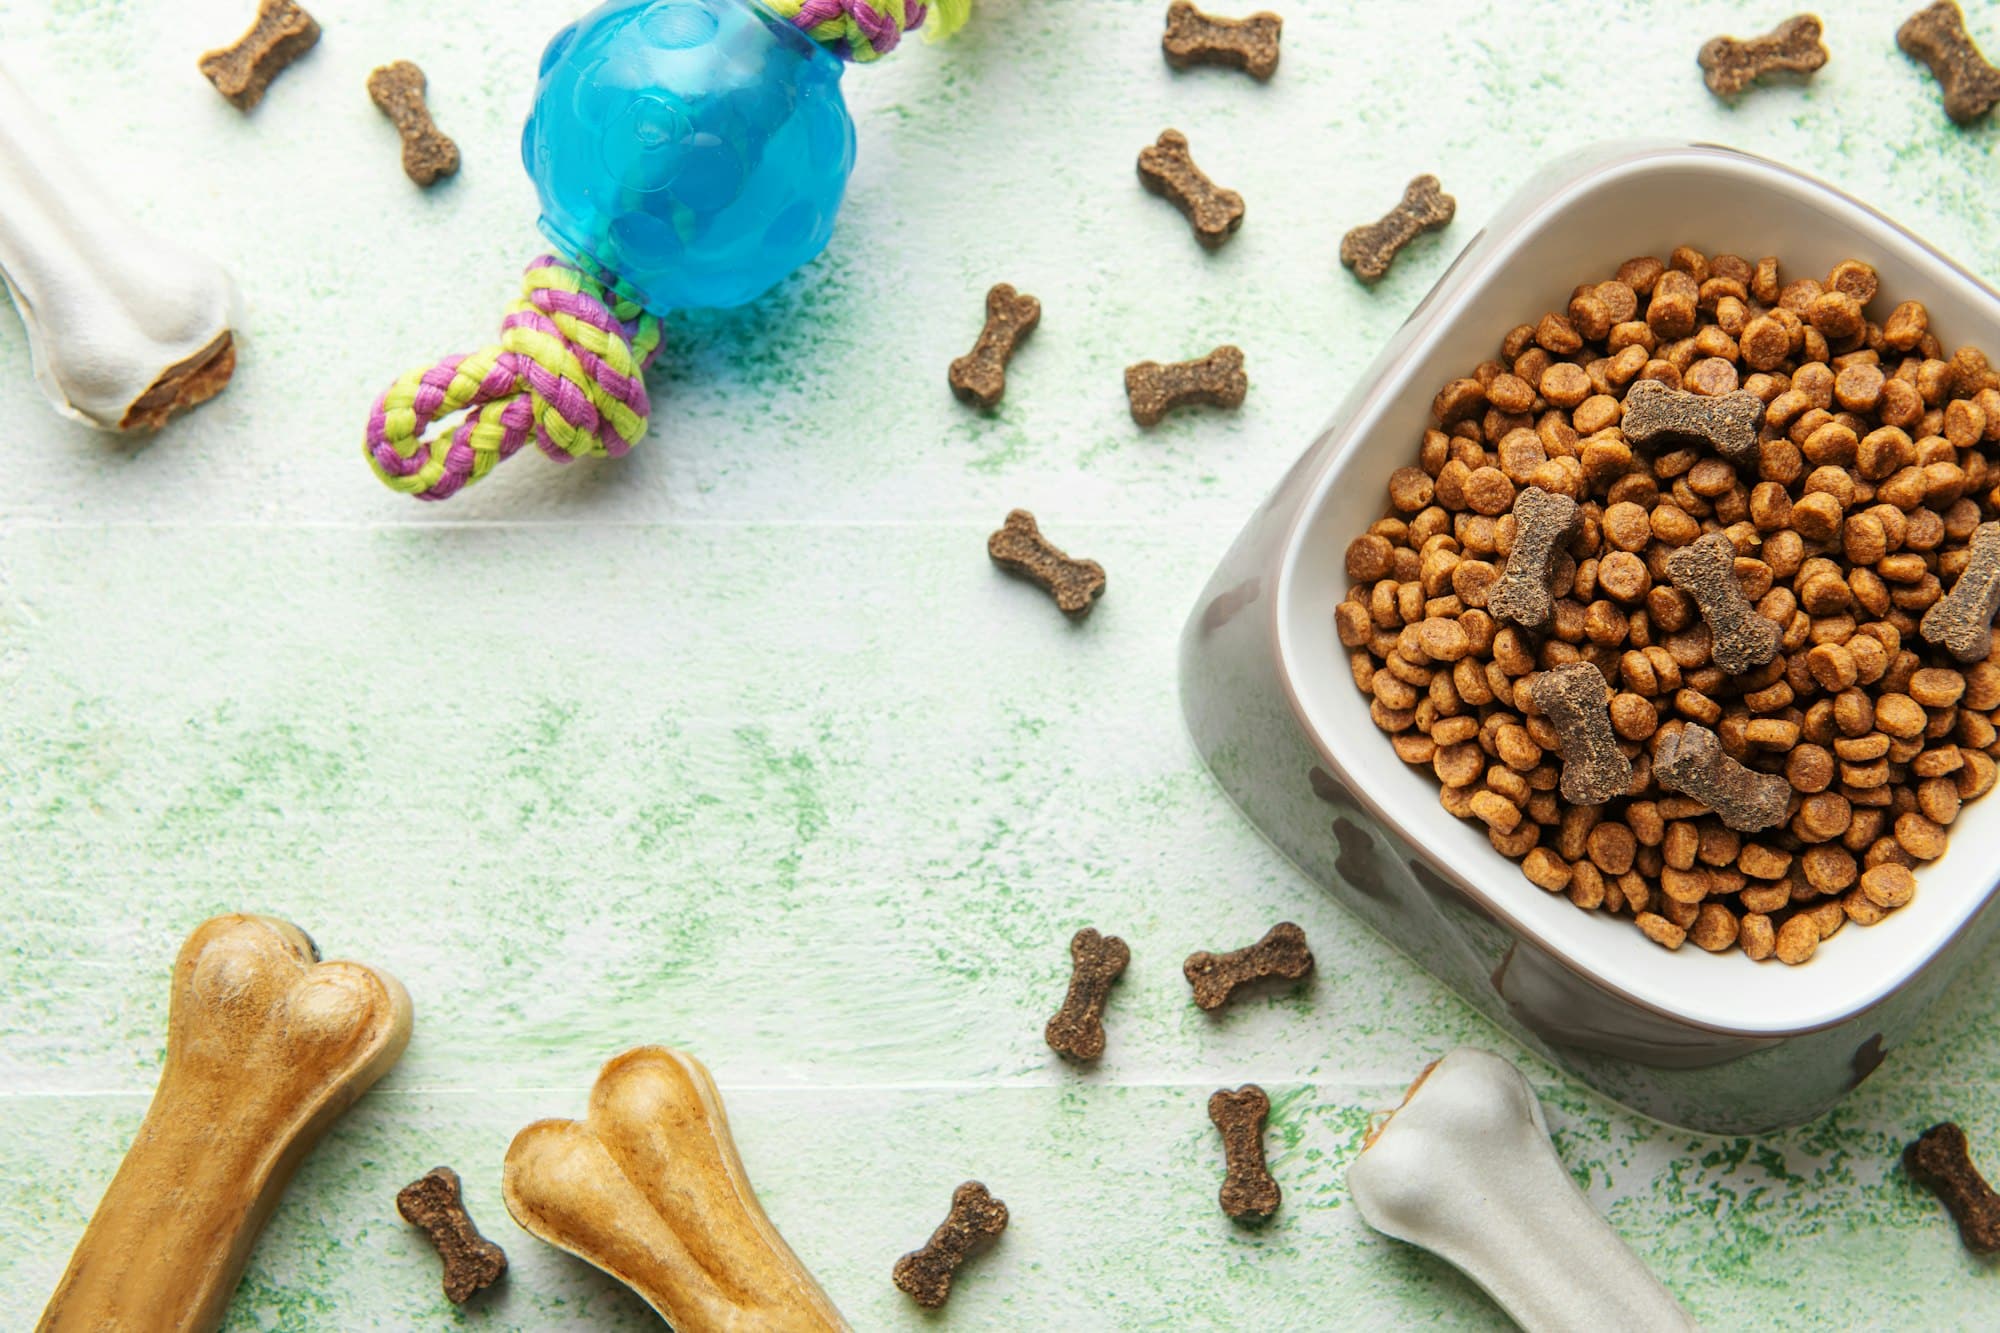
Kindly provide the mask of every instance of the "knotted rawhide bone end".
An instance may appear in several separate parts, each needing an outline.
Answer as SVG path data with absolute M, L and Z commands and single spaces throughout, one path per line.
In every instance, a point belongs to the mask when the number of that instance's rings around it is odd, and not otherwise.
M 393 122 L 402 139 L 402 165 L 408 177 L 420 187 L 428 187 L 441 178 L 456 173 L 461 163 L 456 143 L 436 127 L 426 102 L 427 80 L 420 67 L 408 61 L 398 61 L 372 71 L 366 86 L 372 101 Z
M 1956 1224 L 1965 1248 L 1980 1255 L 2000 1253 L 2000 1194 L 1995 1193 L 1972 1160 L 1966 1135 L 1958 1124 L 1947 1122 L 1933 1126 L 1906 1147 L 1901 1157 L 1907 1174 L 1937 1194 Z
M 1249 386 L 1243 351 L 1232 345 L 1222 345 L 1198 360 L 1169 364 L 1147 361 L 1129 366 L 1125 372 L 1125 384 L 1131 416 L 1136 423 L 1147 428 L 1156 424 L 1169 412 L 1185 406 L 1206 405 L 1232 409 L 1242 406 Z
M 507 1150 L 502 1195 L 510 1214 L 528 1233 L 595 1266 L 627 1285 L 680 1333 L 754 1329 L 817 1333 L 849 1327 L 779 1234 L 757 1200 L 731 1135 L 719 1092 L 705 1067 L 686 1052 L 650 1045 L 623 1052 L 603 1066 L 590 1092 L 585 1120 L 540 1120 L 518 1132 Z
M 1274 978 L 1295 981 L 1309 973 L 1315 964 L 1302 927 L 1290 922 L 1283 922 L 1271 928 L 1257 943 L 1228 953 L 1195 952 L 1184 961 L 1183 972 L 1192 988 L 1194 1003 L 1205 1011 L 1220 1009 L 1242 985 Z
M 1008 1226 L 1009 1215 L 1005 1203 L 993 1197 L 984 1185 L 970 1180 L 955 1188 L 948 1217 L 935 1229 L 925 1246 L 900 1257 L 891 1272 L 894 1285 L 927 1310 L 941 1307 L 948 1301 L 956 1272 L 970 1255 L 993 1244 Z
M 1554 612 L 1554 597 L 1550 587 L 1558 552 L 1575 530 L 1580 510 L 1574 498 L 1530 485 L 1517 495 L 1512 510 L 1517 530 L 1501 577 L 1489 592 L 1487 609 L 1494 618 L 1533 630 L 1547 626 Z
M 1712 660 L 1719 669 L 1734 676 L 1770 662 L 1778 653 L 1783 635 L 1782 627 L 1759 612 L 1748 599 L 1735 572 L 1736 547 L 1722 533 L 1710 533 L 1673 552 L 1666 564 L 1671 583 L 1695 602 L 1710 631 Z
M 1452 222 L 1456 205 L 1454 197 L 1444 193 L 1437 177 L 1425 173 L 1410 181 L 1399 203 L 1378 222 L 1353 228 L 1344 235 L 1340 248 L 1340 260 L 1364 282 L 1373 283 L 1384 277 L 1403 248 L 1424 232 L 1440 229 Z
M 1072 1060 L 1089 1061 L 1101 1057 L 1107 1042 L 1102 1018 L 1110 987 L 1129 965 L 1130 951 L 1125 942 L 1116 936 L 1104 936 L 1088 926 L 1075 933 L 1070 944 L 1073 972 L 1063 1005 L 1045 1026 L 1045 1041 L 1055 1051 Z
M 1725 36 L 1714 37 L 1701 48 L 1698 58 L 1708 88 L 1719 97 L 1733 97 L 1766 74 L 1781 72 L 1808 75 L 1826 65 L 1829 55 L 1822 39 L 1822 21 L 1814 14 L 1804 13 L 1788 18 L 1764 36 L 1746 40 Z
M 962 401 L 990 409 L 1000 401 L 1006 389 L 1006 368 L 1019 343 L 1037 327 L 1041 313 L 1041 303 L 1033 296 L 1018 293 L 1011 284 L 999 283 L 990 288 L 985 299 L 986 321 L 971 352 L 952 361 L 947 378 L 955 395 Z
M 1010 512 L 1001 528 L 989 536 L 989 555 L 993 562 L 1010 572 L 1029 579 L 1050 594 L 1061 611 L 1074 618 L 1087 615 L 1107 587 L 1107 575 L 1096 561 L 1073 559 L 1042 535 L 1031 512 L 1019 509 Z
M 1633 385 L 1624 400 L 1620 431 L 1628 442 L 1635 444 L 1665 443 L 1687 445 L 1706 444 L 1730 462 L 1743 466 L 1756 462 L 1759 450 L 1759 434 L 1767 405 L 1753 393 L 1741 390 L 1714 397 L 1669 387 L 1657 380 L 1642 379 Z
M 1179 130 L 1167 129 L 1160 134 L 1155 144 L 1141 150 L 1137 160 L 1138 175 L 1147 189 L 1170 200 L 1185 214 L 1199 243 L 1212 250 L 1225 242 L 1242 224 L 1246 209 L 1240 193 L 1217 186 L 1193 161 L 1188 140 Z
M 1529 681 L 1532 701 L 1558 733 L 1563 761 L 1560 779 L 1560 794 L 1573 805 L 1598 806 L 1628 792 L 1634 775 L 1631 761 L 1619 748 L 1609 713 L 1609 690 L 1603 672 L 1588 662 L 1577 662 L 1538 673 Z
M 206 921 L 184 943 L 174 966 L 164 1066 L 156 1093 L 128 1153 L 93 1216 L 38 1326 L 42 1333 L 142 1328 L 149 1333 L 192 1333 L 219 1326 L 260 1231 L 303 1158 L 343 1111 L 395 1063 L 409 1040 L 412 1017 L 408 995 L 393 978 L 354 962 L 321 962 L 312 941 L 294 925 L 266 917 L 236 914 Z
M 1206 64 L 1221 65 L 1243 70 L 1259 80 L 1270 78 L 1279 64 L 1282 18 L 1269 12 L 1258 12 L 1240 20 L 1202 13 L 1190 0 L 1175 0 L 1169 7 L 1162 45 L 1166 60 L 1177 69 Z
M 1689 723 L 1659 739 L 1651 764 L 1654 778 L 1660 787 L 1689 796 L 1709 807 L 1730 828 L 1739 832 L 1754 832 L 1780 824 L 1785 820 L 1793 789 L 1784 777 L 1750 770 L 1724 752 L 1718 735 L 1701 725 Z
M 1256 1084 L 1248 1084 L 1232 1092 L 1224 1088 L 1213 1093 L 1208 1101 L 1208 1115 L 1222 1136 L 1227 1170 L 1218 1196 L 1223 1211 L 1235 1220 L 1263 1220 L 1277 1211 L 1282 1199 L 1282 1190 L 1267 1168 L 1263 1137 L 1270 1106 L 1268 1095 Z
M 443 1292 L 453 1304 L 463 1304 L 477 1292 L 497 1282 L 508 1271 L 505 1251 L 482 1236 L 463 1203 L 460 1178 L 450 1167 L 437 1167 L 402 1189 L 395 1199 L 402 1218 L 425 1232 L 443 1261 Z
M 1949 0 L 1940 0 L 1908 18 L 1898 30 L 1897 41 L 1902 51 L 1925 64 L 1942 87 L 1946 113 L 1955 121 L 1964 125 L 1983 117 L 2000 99 L 2000 71 L 1985 59 L 1968 34 L 1960 7 Z
M 318 42 L 321 30 L 314 18 L 292 0 L 261 0 L 251 28 L 233 45 L 204 54 L 198 63 L 201 71 L 224 97 L 239 109 L 248 112 L 260 103 L 273 79 Z
M 1920 633 L 1926 642 L 1943 647 L 1962 663 L 1985 661 L 1991 651 L 1993 618 L 2000 607 L 2000 522 L 1980 523 L 1969 544 L 1969 560 L 1947 596 L 1931 605 L 1920 622 Z

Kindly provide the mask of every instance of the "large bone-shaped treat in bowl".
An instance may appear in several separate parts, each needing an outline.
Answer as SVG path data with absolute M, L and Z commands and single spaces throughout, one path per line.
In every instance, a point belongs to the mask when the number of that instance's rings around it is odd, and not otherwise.
M 218 1327 L 259 1233 L 302 1159 L 339 1115 L 396 1062 L 410 1039 L 411 1001 L 397 980 L 356 962 L 321 962 L 314 943 L 294 925 L 258 915 L 229 915 L 203 922 L 182 947 L 173 971 L 165 1063 L 158 1088 L 137 1136 L 87 1228 L 38 1326 L 42 1333 L 113 1330 L 182 1333 Z

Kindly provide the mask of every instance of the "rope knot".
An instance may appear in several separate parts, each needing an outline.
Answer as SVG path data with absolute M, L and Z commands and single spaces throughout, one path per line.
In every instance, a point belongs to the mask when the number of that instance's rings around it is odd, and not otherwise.
M 814 40 L 857 62 L 868 62 L 894 50 L 904 33 L 920 29 L 928 14 L 928 5 L 920 0 L 772 0 L 772 6 L 782 17 Z

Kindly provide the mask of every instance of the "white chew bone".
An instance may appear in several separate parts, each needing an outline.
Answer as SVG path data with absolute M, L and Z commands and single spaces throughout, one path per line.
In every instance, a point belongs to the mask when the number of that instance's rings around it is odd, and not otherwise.
M 219 266 L 141 227 L 82 167 L 84 158 L 60 141 L 30 98 L 0 69 L 0 274 L 26 326 L 36 379 L 62 413 L 102 429 L 157 429 L 172 413 L 206 400 L 224 387 L 235 364 L 231 322 L 236 297 L 228 276 Z
M 1428 1069 L 1347 1170 L 1347 1183 L 1364 1219 L 1378 1231 L 1435 1253 L 1466 1273 L 1526 1330 L 1616 1329 L 1626 1333 L 1698 1327 L 1581 1194 L 1554 1151 L 1540 1105 L 1524 1077 L 1509 1062 L 1484 1051 L 1461 1047 Z

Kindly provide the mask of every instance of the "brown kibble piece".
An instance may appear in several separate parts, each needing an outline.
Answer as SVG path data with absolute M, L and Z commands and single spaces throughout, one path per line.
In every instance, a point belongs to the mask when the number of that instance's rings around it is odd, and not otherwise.
M 1761 615 L 1746 597 L 1735 572 L 1735 548 L 1727 537 L 1713 532 L 1675 551 L 1667 560 L 1668 574 L 1675 587 L 1695 601 L 1710 631 L 1712 660 L 1723 671 L 1734 676 L 1770 662 L 1778 652 L 1784 633 L 1777 624 Z
M 1775 953 L 1781 962 L 1795 966 L 1809 961 L 1816 951 L 1822 937 L 1818 922 L 1810 915 L 1800 911 L 1790 917 L 1777 931 Z
M 443 1261 L 443 1289 L 448 1301 L 461 1305 L 476 1292 L 497 1282 L 507 1271 L 507 1258 L 500 1247 L 482 1236 L 463 1204 L 460 1177 L 449 1167 L 437 1167 L 402 1189 L 396 1197 L 398 1212 L 407 1221 L 425 1231 Z
M 1633 385 L 1626 396 L 1621 427 L 1626 440 L 1634 444 L 1664 443 L 1682 445 L 1706 444 L 1729 461 L 1742 465 L 1756 461 L 1765 408 L 1763 400 L 1746 390 L 1712 397 L 1672 388 L 1655 380 L 1643 379 Z
M 456 143 L 436 126 L 426 102 L 427 80 L 419 66 L 407 61 L 398 61 L 372 71 L 366 86 L 372 101 L 394 124 L 402 139 L 402 162 L 406 175 L 422 188 L 459 171 L 460 157 Z
M 1217 186 L 1192 160 L 1188 138 L 1176 129 L 1162 131 L 1155 144 L 1141 150 L 1136 164 L 1145 188 L 1172 201 L 1186 216 L 1199 243 L 1212 250 L 1225 242 L 1242 224 L 1246 209 L 1241 194 Z
M 1634 923 L 1648 938 L 1670 950 L 1678 949 L 1685 940 L 1687 933 L 1685 929 L 1659 914 L 1643 911 L 1634 916 Z
M 1859 887 L 1865 898 L 1879 908 L 1892 909 L 1906 905 L 1914 896 L 1917 886 L 1914 874 L 1907 866 L 1894 862 L 1885 862 L 1869 868 L 1861 874 Z
M 1340 261 L 1366 283 L 1373 283 L 1385 275 L 1403 248 L 1423 232 L 1440 229 L 1449 224 L 1455 215 L 1455 198 L 1443 192 L 1436 176 L 1427 174 L 1412 178 L 1397 206 L 1376 223 L 1355 227 L 1344 235 L 1340 248 Z
M 261 0 L 251 28 L 233 45 L 206 53 L 199 59 L 199 68 L 220 93 L 238 109 L 246 112 L 258 106 L 272 80 L 318 42 L 321 32 L 316 20 L 293 0 Z
M 1564 798 L 1578 806 L 1597 806 L 1627 792 L 1634 778 L 1631 762 L 1619 748 L 1608 711 L 1608 693 L 1602 672 L 1588 662 L 1578 662 L 1535 674 L 1529 687 L 1536 708 L 1546 715 L 1560 737 L 1563 762 L 1559 787 Z
M 1535 630 L 1547 624 L 1553 614 L 1554 598 L 1550 585 L 1557 553 L 1576 528 L 1579 512 L 1575 499 L 1531 486 L 1519 493 L 1512 510 L 1516 528 L 1512 547 L 1501 578 L 1488 592 L 1487 610 L 1494 618 Z
M 1241 19 L 1213 16 L 1200 11 L 1188 0 L 1175 0 L 1169 7 L 1162 45 L 1166 60 L 1177 69 L 1204 64 L 1221 65 L 1243 70 L 1259 80 L 1270 78 L 1279 64 L 1282 18 L 1269 12 L 1259 12 Z
M 1006 368 L 1019 343 L 1037 327 L 1041 313 L 1041 303 L 1033 296 L 1021 294 L 1009 283 L 992 285 L 985 297 L 986 321 L 971 352 L 952 361 L 947 378 L 955 395 L 962 401 L 989 409 L 1000 401 L 1006 389 Z
M 1963 1245 L 1974 1254 L 2000 1253 L 2000 1196 L 1988 1184 L 1972 1160 L 1965 1132 L 1955 1123 L 1947 1122 L 1932 1126 L 1906 1148 L 1901 1159 L 1910 1176 L 1936 1193 L 1957 1225 Z
M 1996 610 L 2000 610 L 2000 522 L 1980 523 L 1970 541 L 1968 562 L 1947 596 L 1933 603 L 1924 613 L 1919 630 L 1926 642 L 1941 646 L 1961 662 L 1982 662 L 1990 653 L 1992 624 Z
M 1233 345 L 1222 345 L 1201 359 L 1171 364 L 1145 361 L 1126 368 L 1125 382 L 1130 412 L 1136 424 L 1149 427 L 1156 424 L 1170 411 L 1183 406 L 1202 404 L 1231 409 L 1239 408 L 1247 396 L 1248 382 L 1243 352 Z
M 982 1183 L 970 1180 L 955 1188 L 948 1217 L 935 1229 L 925 1246 L 898 1259 L 892 1271 L 893 1283 L 925 1309 L 941 1308 L 950 1296 L 954 1275 L 969 1255 L 994 1243 L 1007 1227 L 1010 1218 L 1005 1203 L 993 1197 Z
M 1259 1221 L 1275 1213 L 1282 1199 L 1282 1190 L 1266 1166 L 1263 1133 L 1270 1106 L 1267 1094 L 1256 1084 L 1247 1084 L 1233 1092 L 1226 1089 L 1215 1091 L 1208 1101 L 1208 1115 L 1222 1136 L 1227 1170 L 1219 1194 L 1221 1209 L 1233 1219 Z
M 1042 535 L 1031 512 L 1019 509 L 1011 511 L 1002 527 L 989 537 L 989 557 L 1007 571 L 1028 578 L 1048 592 L 1065 614 L 1076 618 L 1087 615 L 1108 584 L 1104 569 L 1095 561 L 1073 559 Z
M 1906 53 L 1926 64 L 1943 89 L 1945 111 L 1955 121 L 1965 125 L 1985 115 L 2000 99 L 2000 71 L 1984 58 L 1966 30 L 1960 6 L 1950 0 L 1940 0 L 1908 18 L 1897 32 L 1898 46 Z
M 1071 1059 L 1086 1061 L 1097 1059 L 1105 1050 L 1106 1038 L 1102 1017 L 1111 984 L 1122 974 L 1131 959 L 1127 943 L 1115 936 L 1104 936 L 1092 928 L 1079 929 L 1069 945 L 1074 968 L 1064 1004 L 1045 1026 L 1045 1040 L 1052 1049 Z
M 1288 921 L 1272 927 L 1261 940 L 1250 946 L 1220 955 L 1198 950 L 1184 961 L 1183 971 L 1193 991 L 1194 1003 L 1205 1011 L 1213 1011 L 1223 1006 L 1239 986 L 1276 977 L 1295 981 L 1305 976 L 1315 965 L 1302 928 Z
M 1706 727 L 1690 723 L 1659 741 L 1651 770 L 1660 787 L 1688 795 L 1708 806 L 1729 827 L 1740 832 L 1754 832 L 1783 822 L 1790 799 L 1790 785 L 1780 776 L 1751 771 L 1725 754 L 1718 736 Z
M 1764 75 L 1778 71 L 1809 75 L 1825 65 L 1829 57 L 1822 39 L 1822 24 L 1816 15 L 1805 13 L 1788 18 L 1766 35 L 1747 40 L 1724 36 L 1713 38 L 1700 49 L 1698 60 L 1710 91 L 1723 98 L 1735 96 Z

